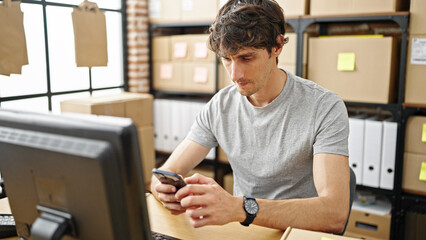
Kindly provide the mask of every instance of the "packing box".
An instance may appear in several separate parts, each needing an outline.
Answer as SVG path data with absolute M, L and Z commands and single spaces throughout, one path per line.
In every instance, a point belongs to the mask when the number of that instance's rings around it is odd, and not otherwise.
M 284 14 L 286 18 L 290 16 L 294 16 L 307 15 L 309 12 L 309 0 L 277 0 L 278 4 L 283 8 Z
M 331 37 L 309 38 L 309 51 L 308 78 L 313 81 L 338 94 L 345 101 L 379 103 L 389 103 L 393 101 L 394 93 L 394 84 L 396 76 L 397 62 L 397 42 L 391 37 L 341 36 L 343 37 Z
M 157 36 L 159 37 L 154 37 L 152 41 L 152 60 L 153 62 L 162 61 L 169 61 L 171 60 L 171 56 L 170 45 L 171 45 L 170 40 L 170 36 Z
M 149 19 L 151 23 L 172 22 L 179 21 L 181 18 L 181 11 L 180 11 L 182 4 L 182 0 L 148 0 L 149 14 Z
M 411 116 L 407 121 L 406 129 L 405 144 L 405 152 L 407 152 L 426 155 L 426 116 Z
M 405 103 L 419 105 L 426 105 L 426 32 L 422 35 L 411 35 L 409 38 L 409 45 L 408 49 L 406 70 L 405 89 Z M 426 1 L 423 1 L 425 6 L 424 12 L 423 14 L 425 18 L 422 25 L 426 26 L 426 6 Z
M 145 126 L 143 127 L 139 127 L 138 130 L 138 135 L 140 148 L 140 152 L 143 170 L 144 178 L 145 183 L 148 184 L 151 182 L 152 170 L 155 166 L 155 161 L 154 138 L 154 133 L 153 126 Z
M 218 11 L 219 4 L 219 0 L 181 0 L 182 4 L 180 9 L 181 13 L 181 20 L 186 21 L 213 21 Z
M 288 43 L 284 45 L 283 49 L 281 53 L 278 58 L 280 64 L 288 65 L 289 64 L 296 64 L 297 60 L 296 58 L 297 54 L 297 35 L 294 33 L 286 33 L 286 37 L 288 37 Z M 304 41 L 303 64 L 307 64 L 307 50 L 306 52 L 307 47 L 308 37 L 305 33 L 304 37 Z
M 153 96 L 149 94 L 127 93 L 96 97 L 91 97 L 62 101 L 61 104 L 61 112 L 72 112 L 89 114 L 104 115 L 123 117 L 131 118 L 135 124 L 135 125 L 139 127 L 153 124 Z
M 399 11 L 406 8 L 405 1 L 401 0 L 310 0 L 310 15 L 331 15 L 354 14 L 378 13 L 387 12 L 394 12 Z
M 206 34 L 193 34 L 191 35 L 185 35 L 188 40 L 189 46 L 189 55 L 190 61 L 197 62 L 209 62 L 214 63 L 216 59 L 216 54 L 207 47 L 208 36 L 210 35 Z
M 418 194 L 426 195 L 426 176 L 425 178 L 426 172 L 426 154 L 420 154 L 405 152 L 404 155 L 403 176 L 402 181 L 402 189 L 407 192 Z
M 183 63 L 178 62 L 171 63 L 173 62 L 153 62 L 153 88 L 157 90 L 173 90 L 182 91 L 184 90 L 183 85 Z
M 290 227 L 288 227 L 284 233 L 280 240 L 302 240 L 300 239 L 307 240 L 319 240 L 323 239 L 344 240 L 352 240 L 356 239 L 360 240 L 358 238 L 354 238 L 343 236 L 336 235 L 325 233 L 313 231 L 298 229 Z
M 171 60 L 174 62 L 178 62 L 176 61 L 183 62 L 187 62 L 191 60 L 190 55 L 190 48 L 189 35 L 172 35 L 174 36 L 170 36 L 171 46 Z
M 345 236 L 358 237 L 370 240 L 377 239 L 377 240 L 381 239 L 385 240 L 390 238 L 391 214 L 387 214 L 382 216 L 353 209 L 352 208 L 349 219 L 345 233 Z
M 183 87 L 185 91 L 196 92 L 214 93 L 216 90 L 216 72 L 215 63 L 194 63 L 184 63 L 183 66 Z
M 410 3 L 410 19 L 409 30 L 410 34 L 426 34 L 426 1 L 424 0 L 411 0 Z

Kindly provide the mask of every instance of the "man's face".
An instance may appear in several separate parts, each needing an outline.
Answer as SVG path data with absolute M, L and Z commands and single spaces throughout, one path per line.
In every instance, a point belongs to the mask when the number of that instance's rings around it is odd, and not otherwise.
M 249 48 L 245 47 L 238 51 L 235 55 L 222 57 L 222 61 L 232 80 L 241 94 L 245 96 L 250 96 L 256 93 L 267 85 L 269 79 L 273 68 L 276 66 L 276 59 L 270 55 L 266 49 Z

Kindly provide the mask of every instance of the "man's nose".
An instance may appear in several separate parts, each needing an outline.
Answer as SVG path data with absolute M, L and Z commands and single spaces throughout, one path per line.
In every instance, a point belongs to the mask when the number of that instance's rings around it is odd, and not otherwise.
M 244 78 L 244 72 L 242 67 L 238 64 L 234 62 L 231 65 L 231 79 L 232 81 L 236 81 L 240 80 Z

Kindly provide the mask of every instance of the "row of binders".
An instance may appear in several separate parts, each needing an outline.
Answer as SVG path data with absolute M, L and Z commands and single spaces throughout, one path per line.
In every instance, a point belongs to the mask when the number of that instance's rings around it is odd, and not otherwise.
M 184 140 L 194 122 L 197 115 L 207 102 L 200 101 L 193 101 L 169 99 L 154 99 L 154 140 L 155 150 L 161 152 L 169 153 L 173 152 L 178 145 Z M 215 159 L 216 155 L 215 149 L 212 149 L 207 156 L 206 159 Z
M 350 129 L 349 138 L 349 162 L 351 167 L 354 171 L 357 179 L 357 184 L 372 187 L 392 190 L 394 183 L 394 173 L 398 124 L 390 119 L 380 120 L 378 116 L 368 117 L 365 115 L 349 116 L 349 125 Z

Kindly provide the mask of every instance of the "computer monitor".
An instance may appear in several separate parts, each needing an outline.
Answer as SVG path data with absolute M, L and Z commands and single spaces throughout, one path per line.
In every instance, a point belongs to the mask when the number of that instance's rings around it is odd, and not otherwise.
M 104 116 L 82 115 L 59 115 L 17 111 L 0 109 L 0 170 L 3 176 L 5 189 L 16 224 L 18 236 L 34 239 L 61 239 L 60 235 L 65 234 L 64 239 L 151 239 L 146 203 L 143 174 L 136 128 L 130 119 Z

